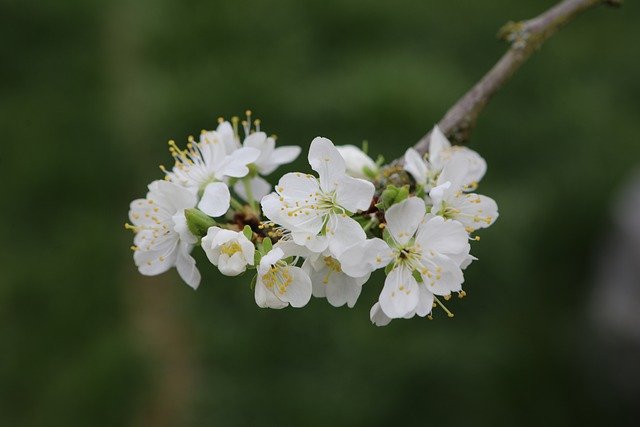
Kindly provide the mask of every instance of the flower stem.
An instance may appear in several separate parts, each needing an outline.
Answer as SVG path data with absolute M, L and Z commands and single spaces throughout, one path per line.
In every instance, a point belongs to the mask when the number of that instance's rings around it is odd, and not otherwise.
M 230 203 L 233 208 L 237 211 L 241 211 L 245 208 L 244 207 L 239 201 L 232 197 L 230 200 Z
M 245 177 L 242 181 L 248 201 L 249 204 L 252 210 L 258 214 L 258 216 L 260 215 L 260 211 L 256 203 L 251 186 L 250 180 L 246 178 Z
M 378 223 L 378 221 L 376 217 L 374 216 L 372 217 L 371 217 L 369 221 L 363 226 L 363 230 L 366 232 L 368 232 L 372 227 Z

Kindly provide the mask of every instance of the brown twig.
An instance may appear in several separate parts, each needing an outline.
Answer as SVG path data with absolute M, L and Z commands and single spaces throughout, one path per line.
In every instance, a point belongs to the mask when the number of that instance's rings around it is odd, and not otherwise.
M 442 131 L 456 144 L 464 143 L 469 137 L 479 115 L 493 95 L 497 92 L 532 54 L 547 40 L 562 27 L 567 24 L 583 11 L 602 4 L 613 6 L 619 6 L 623 0 L 564 0 L 540 15 L 532 19 L 519 22 L 509 22 L 500 29 L 498 37 L 511 43 L 511 46 L 490 71 L 450 108 L 438 124 Z M 413 147 L 422 154 L 427 153 L 431 131 L 429 131 Z

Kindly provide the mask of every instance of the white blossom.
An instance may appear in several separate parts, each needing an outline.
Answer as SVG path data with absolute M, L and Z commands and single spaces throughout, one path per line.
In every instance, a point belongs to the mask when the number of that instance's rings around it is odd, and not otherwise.
M 149 191 L 144 199 L 138 199 L 133 201 L 130 206 L 129 217 L 132 224 L 126 226 L 135 232 L 134 245 L 134 261 L 140 272 L 145 275 L 158 275 L 175 266 L 179 274 L 186 283 L 194 289 L 198 287 L 201 276 L 190 253 L 197 239 L 188 229 L 184 213 L 185 209 L 193 208 L 198 201 L 192 191 L 168 181 L 160 180 L 151 183 L 148 187 Z
M 269 308 L 280 309 L 290 305 L 293 307 L 302 307 L 308 303 L 311 297 L 312 291 L 312 286 L 311 281 L 307 274 L 302 268 L 289 264 L 285 260 L 285 254 L 282 248 L 275 246 L 262 257 L 259 264 L 255 289 L 255 300 L 258 306 L 262 308 Z
M 364 179 L 371 179 L 371 174 L 377 174 L 379 170 L 378 166 L 371 157 L 370 157 L 362 150 L 356 146 L 352 145 L 343 145 L 339 146 L 336 146 L 336 148 L 345 161 L 346 167 L 346 173 L 352 177 Z
M 413 177 L 417 184 L 427 192 L 436 185 L 440 174 L 448 163 L 455 159 L 462 159 L 464 168 L 460 177 L 460 182 L 465 190 L 474 190 L 486 172 L 486 161 L 475 151 L 463 146 L 452 146 L 437 124 L 432 130 L 429 143 L 429 150 L 425 160 L 413 147 L 407 150 L 404 157 L 404 168 Z
M 221 273 L 228 276 L 236 276 L 246 271 L 247 265 L 254 265 L 255 245 L 247 239 L 243 232 L 238 232 L 214 226 L 208 229 L 207 234 L 201 241 L 201 245 L 204 251 L 211 263 L 218 267 Z
M 429 199 L 432 206 L 430 210 L 431 214 L 458 221 L 464 225 L 467 232 L 471 233 L 478 229 L 488 227 L 494 223 L 498 216 L 498 207 L 494 200 L 486 196 L 474 193 L 464 192 L 467 188 L 464 183 L 468 169 L 468 162 L 462 156 L 451 160 L 447 163 L 438 178 L 436 186 L 429 191 Z
M 370 278 L 370 272 L 353 277 L 345 273 L 342 269 L 339 259 L 341 254 L 338 254 L 334 257 L 329 250 L 322 253 L 313 253 L 308 255 L 302 267 L 308 273 L 313 285 L 313 296 L 317 298 L 325 298 L 332 306 L 339 307 L 346 304 L 350 308 L 354 306 L 362 290 L 362 285 Z M 366 234 L 360 227 L 360 232 L 353 235 L 351 245 L 355 245 L 366 240 Z
M 351 274 L 358 274 L 392 264 L 379 298 L 380 308 L 389 319 L 415 316 L 425 316 L 430 313 L 435 295 L 447 296 L 452 292 L 459 292 L 464 279 L 460 265 L 468 261 L 470 248 L 464 227 L 458 222 L 444 219 L 441 217 L 425 218 L 426 208 L 423 200 L 416 197 L 411 197 L 387 209 L 385 214 L 388 233 L 388 242 L 378 239 L 371 239 L 346 250 L 342 257 L 342 269 Z
M 308 158 L 311 168 L 318 173 L 319 177 L 300 173 L 289 173 L 283 176 L 276 187 L 276 193 L 271 193 L 262 199 L 263 212 L 267 218 L 289 230 L 294 242 L 318 253 L 323 252 L 328 248 L 334 254 L 340 253 L 353 242 L 353 236 L 362 232 L 361 226 L 349 216 L 355 212 L 369 209 L 374 191 L 373 183 L 346 175 L 345 162 L 330 140 L 318 137 L 311 142 Z
M 171 171 L 165 171 L 169 180 L 190 189 L 195 193 L 202 192 L 202 198 L 197 207 L 210 216 L 217 217 L 224 215 L 230 207 L 230 194 L 229 189 L 225 181 L 228 177 L 241 178 L 250 173 L 247 165 L 255 161 L 260 156 L 260 151 L 254 148 L 245 147 L 237 149 L 229 153 L 222 136 L 216 131 L 203 131 L 198 142 L 191 139 L 185 150 L 181 150 L 174 142 L 170 140 L 170 151 L 175 160 L 175 165 Z

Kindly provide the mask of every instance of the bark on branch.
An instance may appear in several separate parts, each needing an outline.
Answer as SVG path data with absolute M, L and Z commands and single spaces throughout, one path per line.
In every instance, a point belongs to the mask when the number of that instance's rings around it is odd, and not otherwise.
M 619 6 L 623 0 L 563 0 L 537 17 L 522 22 L 509 22 L 500 29 L 498 37 L 511 43 L 511 46 L 490 71 L 450 108 L 438 124 L 441 129 L 451 140 L 455 144 L 464 143 L 469 137 L 479 115 L 489 100 L 535 51 L 547 40 L 561 28 L 585 10 L 604 4 L 612 6 Z M 427 132 L 413 147 L 422 154 L 427 152 L 431 132 Z

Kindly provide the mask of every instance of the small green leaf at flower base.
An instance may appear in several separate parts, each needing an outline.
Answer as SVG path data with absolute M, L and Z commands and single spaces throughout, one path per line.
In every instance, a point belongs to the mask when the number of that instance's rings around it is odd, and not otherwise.
M 412 274 L 416 281 L 419 283 L 423 282 L 423 279 L 421 275 L 417 270 L 413 270 Z
M 389 263 L 385 268 L 385 275 L 388 275 L 394 267 L 394 263 Z
M 260 251 L 255 251 L 254 258 L 254 266 L 259 266 L 261 259 L 263 255 Z
M 394 244 L 393 238 L 388 230 L 385 228 L 383 231 L 383 239 L 388 245 L 393 246 Z
M 393 204 L 396 204 L 401 202 L 408 198 L 409 194 L 409 185 L 405 185 L 398 189 L 398 190 L 393 202 Z
M 190 209 L 185 209 L 184 213 L 187 221 L 187 225 L 192 234 L 198 237 L 204 237 L 207 233 L 208 229 L 216 224 L 215 220 L 196 208 L 192 208 Z
M 243 233 L 246 238 L 251 241 L 253 236 L 253 232 L 250 226 L 249 225 L 245 225 L 243 229 Z
M 265 254 L 271 251 L 272 249 L 272 243 L 270 238 L 269 237 L 265 237 L 262 242 L 263 252 Z
M 389 208 L 393 204 L 395 199 L 398 194 L 399 189 L 393 185 L 388 185 L 382 193 L 380 197 L 380 202 L 375 206 L 379 208 L 377 209 L 385 210 Z

